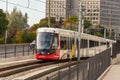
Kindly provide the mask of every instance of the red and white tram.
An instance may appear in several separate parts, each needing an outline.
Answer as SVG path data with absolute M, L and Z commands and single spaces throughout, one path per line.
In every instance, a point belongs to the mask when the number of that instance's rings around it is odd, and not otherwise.
M 58 60 L 70 58 L 77 57 L 77 46 L 78 32 L 73 31 L 69 30 L 67 30 L 56 28 L 38 28 L 37 31 L 36 46 L 35 54 L 35 58 L 39 60 L 39 59 L 42 60 Z M 86 40 L 94 41 L 98 44 L 97 42 L 102 42 L 102 44 L 106 43 L 108 40 L 103 38 L 91 35 L 85 34 L 86 33 L 81 33 L 81 37 L 80 35 L 81 41 L 82 41 L 86 43 L 87 42 L 89 41 Z M 90 41 L 89 44 L 86 44 L 83 46 L 80 46 L 84 48 L 86 47 L 91 44 L 90 43 Z M 89 54 L 85 56 L 81 56 L 83 55 L 81 54 L 80 53 L 81 57 L 88 57 L 89 55 Z M 82 42 L 81 43 L 82 45 Z

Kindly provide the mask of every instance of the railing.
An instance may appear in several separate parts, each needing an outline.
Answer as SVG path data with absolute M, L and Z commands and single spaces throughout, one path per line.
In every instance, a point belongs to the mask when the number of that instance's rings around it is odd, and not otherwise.
M 112 57 L 113 58 L 114 58 L 118 55 L 116 54 L 120 54 L 120 40 L 116 40 L 118 41 L 114 44 L 113 43 L 113 48 L 112 52 L 113 50 Z
M 33 55 L 34 54 L 34 50 L 32 49 L 30 49 L 30 47 L 29 43 L 25 43 L 27 44 L 10 44 L 4 45 L 0 45 L 0 58 L 4 58 L 15 57 L 20 56 Z
M 110 48 L 102 52 L 101 53 L 96 55 L 96 56 L 90 58 L 84 61 L 79 64 L 79 68 L 78 68 L 77 68 L 78 66 L 77 65 L 73 66 L 69 66 L 69 68 L 63 69 L 60 70 L 51 74 L 51 75 L 44 78 L 46 80 L 77 80 L 77 74 L 78 69 L 79 69 L 79 73 L 78 74 L 79 74 L 79 78 L 81 78 L 78 80 L 97 80 L 97 79 L 108 67 L 109 65 L 110 67 L 111 61 L 111 56 L 110 52 L 111 52 Z

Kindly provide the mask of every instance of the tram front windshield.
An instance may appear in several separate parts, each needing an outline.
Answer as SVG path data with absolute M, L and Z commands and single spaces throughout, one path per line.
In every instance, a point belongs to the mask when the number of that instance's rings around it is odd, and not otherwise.
M 41 32 L 37 34 L 37 53 L 42 54 L 50 54 L 54 52 L 57 48 L 58 44 L 58 34 L 46 32 Z

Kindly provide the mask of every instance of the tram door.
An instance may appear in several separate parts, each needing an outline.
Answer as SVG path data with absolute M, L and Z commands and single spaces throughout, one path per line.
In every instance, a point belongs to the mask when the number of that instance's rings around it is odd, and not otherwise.
M 76 57 L 76 37 L 74 32 L 73 35 L 69 36 L 68 39 L 68 46 L 69 54 L 66 56 L 71 59 L 72 58 Z
M 68 50 L 67 46 L 68 42 L 67 44 L 68 41 L 68 38 L 64 36 L 60 36 L 60 59 L 66 59 L 67 58 Z

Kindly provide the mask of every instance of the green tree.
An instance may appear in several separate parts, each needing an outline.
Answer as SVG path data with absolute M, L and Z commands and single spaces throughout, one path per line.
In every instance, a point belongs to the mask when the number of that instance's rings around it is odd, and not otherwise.
M 33 24 L 30 29 L 32 31 L 36 31 L 38 29 L 36 28 L 43 27 L 48 27 L 48 18 L 44 18 L 40 20 L 39 23 Z M 50 21 L 51 26 L 49 27 L 56 27 L 56 23 L 55 25 L 56 22 L 54 17 L 49 18 L 52 20 L 50 20 L 51 22 Z M 62 23 L 60 20 L 60 25 Z
M 36 31 L 38 29 L 36 28 L 43 27 L 47 27 L 48 26 L 47 23 L 48 23 L 47 18 L 44 18 L 40 20 L 39 23 L 33 24 L 29 30 L 32 31 Z
M 47 26 L 48 22 L 47 18 L 44 18 L 40 20 L 39 24 L 40 26 L 38 27 L 47 27 L 48 25 Z
M 84 22 L 84 32 L 86 33 L 90 33 L 89 29 L 91 28 L 92 24 L 93 23 L 89 20 L 85 19 Z
M 6 30 L 7 29 L 8 21 L 6 18 L 6 14 L 4 13 L 2 9 L 0 9 L 0 37 L 3 37 Z
M 36 31 L 34 31 L 24 30 L 22 34 L 22 42 L 27 43 L 29 43 L 36 39 Z
M 68 19 L 68 23 L 70 24 L 69 27 L 69 29 L 76 30 L 77 30 L 78 22 L 78 17 L 76 16 L 70 16 Z
M 96 25 L 92 26 L 88 28 L 89 32 L 89 34 L 95 35 L 96 36 L 103 37 L 104 35 L 104 27 L 103 27 L 100 25 Z
M 89 20 L 85 19 L 84 22 L 84 27 L 85 29 L 90 27 L 91 25 L 92 27 L 92 22 Z
M 36 31 L 38 27 L 39 29 L 40 25 L 38 22 L 37 24 L 33 24 L 30 28 L 29 31 Z

